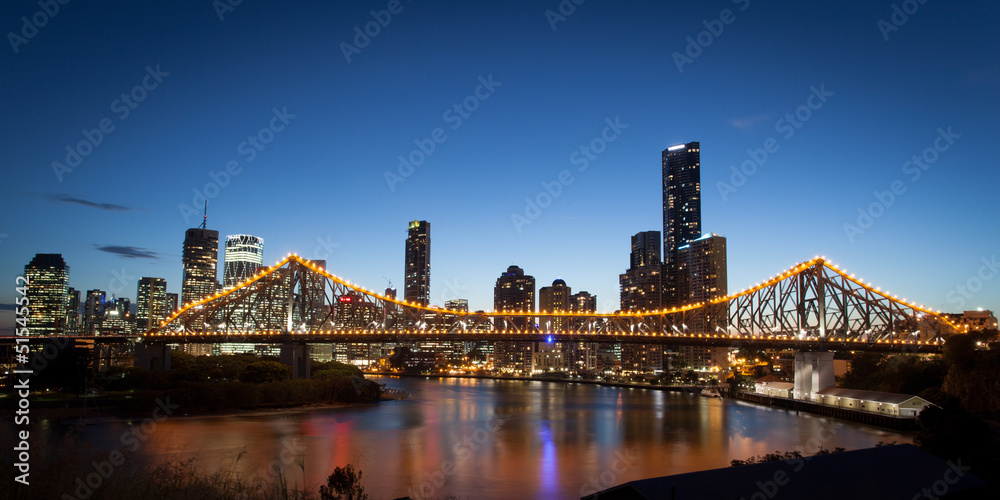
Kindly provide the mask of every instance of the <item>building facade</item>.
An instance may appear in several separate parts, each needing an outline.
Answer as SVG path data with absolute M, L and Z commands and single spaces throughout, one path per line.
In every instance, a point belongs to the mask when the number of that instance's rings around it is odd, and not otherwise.
M 25 296 L 28 300 L 27 326 L 29 335 L 65 335 L 67 331 L 67 302 L 70 267 L 66 264 L 61 254 L 37 254 L 24 268 L 24 276 L 27 280 Z
M 494 311 L 514 311 L 535 312 L 535 278 L 529 275 L 525 275 L 523 270 L 517 266 L 512 265 L 497 279 L 494 290 Z M 534 352 L 534 342 L 510 342 L 502 341 L 496 343 L 494 347 L 495 359 L 495 367 L 504 373 L 529 373 L 533 372 Z M 534 317 L 516 317 L 494 326 L 497 330 L 502 331 L 510 329 L 526 330 L 534 327 Z
M 700 142 L 692 142 L 672 146 L 662 152 L 663 237 L 664 287 L 664 307 L 678 306 L 676 295 L 676 284 L 679 279 L 676 274 L 677 249 L 701 236 L 700 160 Z
M 181 300 L 183 304 L 195 302 L 207 296 L 215 293 L 219 287 L 217 276 L 217 269 L 219 232 L 202 228 L 192 228 L 186 230 L 182 256 L 183 270 Z
M 622 311 L 660 310 L 663 306 L 663 265 L 660 259 L 660 233 L 656 231 L 647 231 L 635 234 L 631 239 L 630 266 L 627 271 L 619 276 L 620 288 L 620 306 Z
M 429 305 L 430 260 L 430 224 L 425 221 L 411 221 L 409 227 L 405 250 L 404 289 L 404 301 L 425 305 Z
M 144 332 L 157 327 L 166 319 L 168 312 L 166 282 L 164 278 L 143 277 L 138 281 L 137 292 L 137 307 L 135 316 L 136 320 L 136 331 Z
M 255 275 L 263 265 L 263 240 L 259 237 L 243 234 L 237 235 L 228 235 L 225 244 L 223 279 L 223 285 L 226 290 L 232 288 Z

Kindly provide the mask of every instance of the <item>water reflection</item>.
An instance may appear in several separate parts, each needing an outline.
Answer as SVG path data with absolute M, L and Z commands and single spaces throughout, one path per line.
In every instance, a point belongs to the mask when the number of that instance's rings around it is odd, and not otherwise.
M 372 405 L 211 417 L 173 417 L 159 424 L 137 451 L 172 460 L 192 459 L 204 469 L 228 468 L 262 480 L 272 480 L 279 471 L 292 482 L 316 492 L 334 467 L 349 463 L 363 471 L 365 488 L 372 498 L 443 498 L 451 494 L 464 498 L 578 498 L 589 491 L 635 479 L 727 466 L 730 460 L 780 450 L 804 449 L 818 442 L 829 449 L 839 446 L 851 449 L 871 446 L 881 440 L 911 441 L 910 437 L 865 426 L 737 402 L 669 392 L 590 385 L 499 380 L 384 378 L 378 381 L 409 391 L 412 399 Z M 125 423 L 91 425 L 86 431 L 87 440 L 112 448 L 118 447 Z

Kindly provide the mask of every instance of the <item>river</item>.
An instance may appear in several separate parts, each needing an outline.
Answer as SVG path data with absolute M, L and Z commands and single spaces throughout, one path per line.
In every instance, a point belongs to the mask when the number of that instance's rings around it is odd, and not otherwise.
M 334 467 L 350 464 L 363 472 L 363 483 L 372 500 L 410 495 L 414 498 L 574 498 L 631 480 L 728 466 L 730 461 L 774 451 L 870 447 L 881 441 L 912 442 L 912 435 L 806 414 L 797 414 L 747 403 L 651 389 L 621 388 L 589 384 L 509 380 L 370 377 L 377 381 L 410 392 L 410 399 L 379 404 L 199 417 L 171 416 L 150 429 L 136 451 L 172 461 L 193 459 L 199 467 L 212 470 L 233 468 L 256 480 L 272 481 L 279 466 L 290 481 L 316 492 Z M 121 447 L 120 437 L 128 424 L 116 421 L 89 425 L 83 433 L 86 441 L 112 449 Z

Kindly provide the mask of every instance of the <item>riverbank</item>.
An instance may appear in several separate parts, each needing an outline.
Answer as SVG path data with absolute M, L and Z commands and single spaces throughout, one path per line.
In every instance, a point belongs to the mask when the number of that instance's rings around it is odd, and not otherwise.
M 492 375 L 458 374 L 425 374 L 382 372 L 366 372 L 365 375 L 393 377 L 424 378 L 447 378 L 470 379 L 499 380 L 535 381 L 544 382 L 555 382 L 585 384 L 613 387 L 649 389 L 654 389 L 675 392 L 694 393 L 699 394 L 703 389 L 712 388 L 717 390 L 724 395 L 728 394 L 729 390 L 727 385 L 707 385 L 703 386 L 691 385 L 661 385 L 637 383 L 616 382 L 596 380 L 570 379 L 555 377 L 498 376 Z
M 901 417 L 870 412 L 850 408 L 836 407 L 808 401 L 782 398 L 747 392 L 738 392 L 733 396 L 737 399 L 761 405 L 783 408 L 791 412 L 805 412 L 897 430 L 912 431 L 917 430 L 918 426 L 917 418 L 911 417 Z

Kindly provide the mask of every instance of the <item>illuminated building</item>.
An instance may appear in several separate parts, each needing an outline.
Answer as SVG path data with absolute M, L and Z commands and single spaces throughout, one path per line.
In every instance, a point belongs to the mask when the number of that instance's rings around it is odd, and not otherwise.
M 66 300 L 66 311 L 65 330 L 67 334 L 77 334 L 80 327 L 80 302 L 81 296 L 80 291 L 70 286 L 68 289 Z
M 29 335 L 66 335 L 66 309 L 70 268 L 65 262 L 60 254 L 38 254 L 24 267 L 24 276 L 27 280 L 25 296 L 28 300 L 27 326 Z
M 512 265 L 497 279 L 494 291 L 494 311 L 512 311 L 535 312 L 535 278 L 529 275 L 525 275 L 523 270 L 517 266 Z M 494 348 L 496 367 L 502 371 L 513 373 L 531 373 L 533 360 L 533 342 L 497 342 Z M 495 325 L 496 329 L 502 331 L 510 329 L 526 330 L 534 327 L 532 317 L 516 317 L 510 319 L 498 320 L 504 323 Z
M 202 228 L 191 228 L 186 231 L 182 254 L 183 270 L 181 301 L 186 304 L 195 302 L 216 292 L 219 285 L 217 279 L 218 244 L 219 232 Z
M 136 320 L 136 331 L 144 332 L 157 327 L 167 316 L 167 302 L 166 281 L 162 278 L 142 277 L 138 282 Z
M 224 255 L 223 284 L 225 289 L 230 289 L 256 274 L 263 265 L 263 242 L 261 238 L 249 235 L 241 234 L 227 236 Z
M 83 335 L 95 335 L 103 319 L 105 307 L 106 295 L 104 291 L 96 289 L 86 291 L 86 301 L 84 306 L 83 327 L 80 333 Z
M 664 265 L 663 306 L 668 307 L 680 305 L 675 295 L 678 278 L 676 274 L 677 249 L 701 236 L 700 162 L 700 142 L 691 142 L 672 146 L 662 152 L 663 238 L 663 261 Z
M 620 288 L 620 306 L 622 311 L 642 311 L 657 310 L 662 307 L 663 266 L 660 260 L 660 233 L 656 231 L 646 231 L 635 234 L 631 239 L 630 266 L 628 270 L 619 276 Z
M 405 250 L 404 291 L 404 300 L 426 306 L 429 304 L 430 258 L 430 224 L 425 221 L 411 221 L 409 227 Z
M 728 296 L 727 273 L 727 253 L 726 238 L 713 234 L 706 235 L 678 248 L 677 255 L 677 296 L 680 304 L 708 303 L 711 299 Z M 679 351 L 681 364 L 698 371 L 728 368 L 728 359 L 729 349 L 716 347 L 680 346 Z M 687 325 L 691 332 L 704 332 L 725 331 L 728 326 L 728 308 L 726 303 L 706 306 L 704 317 L 696 319 Z
M 179 298 L 178 294 L 174 293 L 166 293 L 166 311 L 169 315 L 176 311 L 179 307 Z

